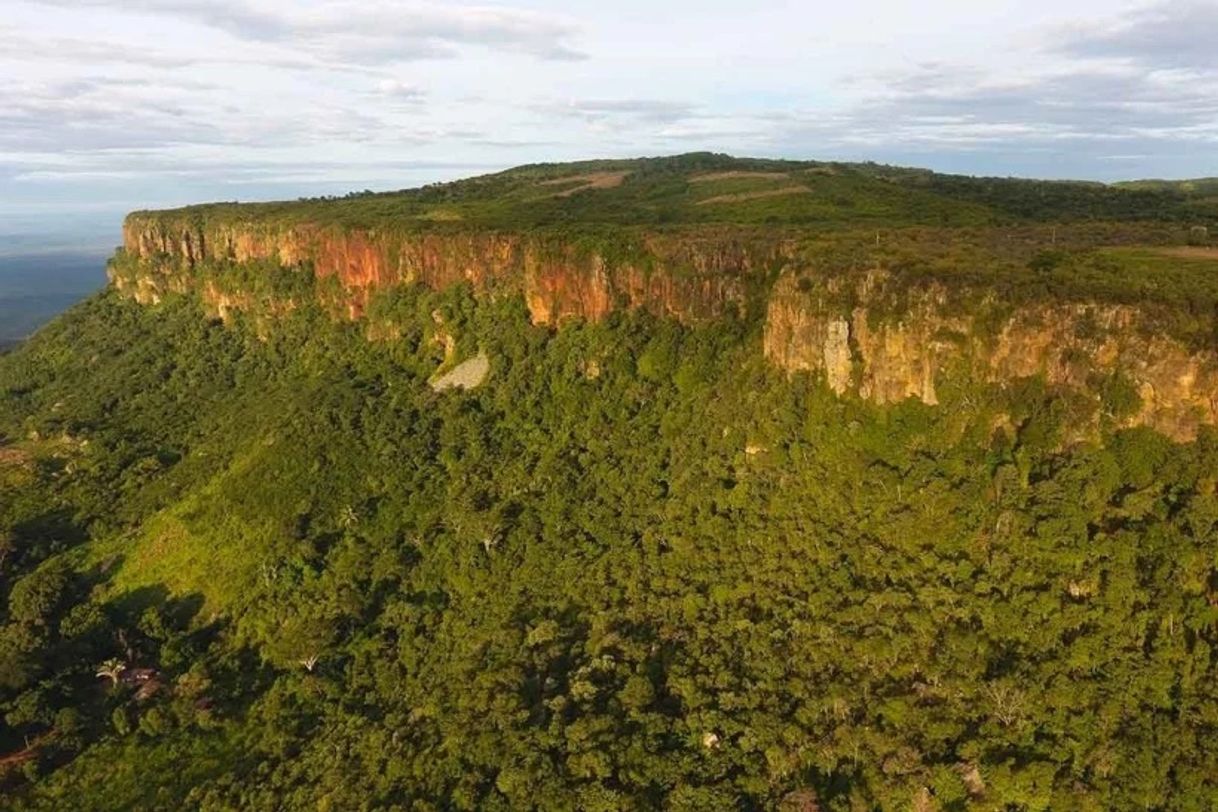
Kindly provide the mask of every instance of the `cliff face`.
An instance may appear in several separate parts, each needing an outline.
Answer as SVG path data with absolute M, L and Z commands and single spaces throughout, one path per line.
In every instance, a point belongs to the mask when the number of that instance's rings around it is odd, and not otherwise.
M 1142 311 L 1130 306 L 1077 303 L 1044 304 L 1012 310 L 989 298 L 964 316 L 948 306 L 948 292 L 934 284 L 909 293 L 898 317 L 876 315 L 885 296 L 883 274 L 874 273 L 849 296 L 839 288 L 801 285 L 793 273 L 780 278 L 769 300 L 764 341 L 765 356 L 784 369 L 822 374 L 837 394 L 850 392 L 884 404 L 912 397 L 933 405 L 939 403 L 938 383 L 950 377 L 1001 387 L 1031 376 L 1043 376 L 1048 384 L 1078 391 L 1099 400 L 1104 381 L 1120 374 L 1137 394 L 1139 405 L 1117 420 L 1126 426 L 1147 425 L 1181 441 L 1193 438 L 1200 426 L 1218 423 L 1218 353 L 1194 350 L 1172 337 L 1155 334 Z
M 600 320 L 616 308 L 641 308 L 687 322 L 712 319 L 756 296 L 767 297 L 763 348 L 767 359 L 785 370 L 822 374 L 833 391 L 887 404 L 912 397 L 938 405 L 944 381 L 1003 386 L 1031 376 L 1092 396 L 1104 410 L 1100 391 L 1105 380 L 1121 377 L 1138 402 L 1114 418 L 1123 425 L 1147 425 L 1178 439 L 1191 439 L 1201 425 L 1218 423 L 1218 358 L 1213 351 L 1196 352 L 1177 339 L 1155 333 L 1138 307 L 1062 302 L 1012 309 L 982 295 L 975 306 L 954 308 L 948 290 L 930 283 L 904 292 L 895 306 L 890 279 L 876 271 L 861 280 L 800 278 L 800 261 L 792 244 L 779 238 L 728 231 L 708 236 L 632 233 L 616 241 L 612 253 L 556 238 L 500 233 L 405 234 L 305 225 L 274 226 L 256 222 L 204 225 L 151 215 L 130 217 L 124 227 L 125 252 L 142 261 L 148 272 L 113 281 L 141 302 L 156 302 L 167 292 L 187 290 L 189 276 L 203 261 L 270 262 L 338 279 L 343 294 L 336 308 L 352 319 L 361 316 L 374 289 L 417 282 L 438 289 L 466 281 L 481 293 L 503 290 L 523 296 L 534 324 L 557 325 L 568 319 Z M 205 280 L 195 285 L 214 314 L 222 318 L 251 304 L 253 294 L 226 292 Z M 296 305 L 290 301 L 262 303 L 261 312 L 282 315 Z
M 129 255 L 149 260 L 157 259 L 188 268 L 206 260 L 245 262 L 268 259 L 286 267 L 310 267 L 319 278 L 337 277 L 348 296 L 346 304 L 350 317 L 360 316 L 373 289 L 397 284 L 420 283 L 438 290 L 465 281 L 481 292 L 500 285 L 522 292 L 534 323 L 554 325 L 568 318 L 599 320 L 617 307 L 641 308 L 687 321 L 714 318 L 730 306 L 744 304 L 748 280 L 781 263 L 790 248 L 778 239 L 745 239 L 734 236 L 696 238 L 643 235 L 624 258 L 611 261 L 598 251 L 547 239 L 507 234 L 389 234 L 360 229 L 344 230 L 303 225 L 276 227 L 253 223 L 241 225 L 200 225 L 133 216 L 124 224 L 124 246 Z

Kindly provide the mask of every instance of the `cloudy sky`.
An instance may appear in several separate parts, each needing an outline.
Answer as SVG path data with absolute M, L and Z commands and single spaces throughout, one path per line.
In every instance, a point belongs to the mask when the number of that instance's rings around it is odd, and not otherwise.
M 744 155 L 885 161 L 970 173 L 1104 179 L 1218 175 L 1218 1 L 1030 0 L 925 0 L 921 2 L 740 0 L 510 0 L 504 4 L 422 3 L 411 0 L 0 0 L 0 218 L 10 226 L 54 216 L 113 217 L 130 208 L 215 199 L 252 199 L 410 186 L 537 161 L 714 150 Z

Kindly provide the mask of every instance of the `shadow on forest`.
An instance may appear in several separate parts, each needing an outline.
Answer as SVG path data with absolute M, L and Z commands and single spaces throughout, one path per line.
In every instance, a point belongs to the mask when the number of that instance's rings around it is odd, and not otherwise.
M 19 556 L 11 564 L 12 569 L 29 569 L 31 564 L 76 546 L 88 540 L 88 534 L 85 528 L 79 524 L 73 512 L 65 508 L 57 508 L 13 524 L 12 530 Z

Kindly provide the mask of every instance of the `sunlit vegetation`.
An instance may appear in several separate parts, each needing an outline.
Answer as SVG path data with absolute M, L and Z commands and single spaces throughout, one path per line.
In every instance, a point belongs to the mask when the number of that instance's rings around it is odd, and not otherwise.
M 350 227 L 431 230 L 469 227 L 511 229 L 599 224 L 660 226 L 724 222 L 830 228 L 872 223 L 887 226 L 972 226 L 1040 222 L 1151 221 L 1183 223 L 1218 220 L 1218 194 L 1213 183 L 1108 186 L 1100 184 L 954 176 L 880 165 L 741 159 L 705 152 L 670 158 L 536 165 L 456 182 L 397 192 L 260 204 L 213 204 L 179 209 L 180 216 L 221 222 L 316 223 Z M 593 177 L 613 177 L 613 183 L 587 182 Z
M 522 297 L 402 286 L 378 290 L 357 322 L 333 308 L 336 281 L 269 264 L 204 262 L 189 270 L 244 301 L 219 317 L 191 286 L 144 307 L 111 289 L 82 304 L 0 359 L 0 805 L 7 809 L 792 810 L 1208 810 L 1218 792 L 1218 431 L 1181 445 L 1146 429 L 1116 430 L 1141 394 L 1120 371 L 1095 381 L 1095 400 L 1030 377 L 1000 388 L 966 380 L 941 386 L 937 408 L 913 400 L 881 407 L 769 366 L 760 351 L 763 309 L 754 307 L 691 326 L 620 308 L 602 322 L 533 327 Z M 886 167 L 738 160 L 698 154 L 668 161 L 539 166 L 421 191 L 252 207 L 204 206 L 174 215 L 431 229 L 497 226 L 628 253 L 640 228 L 775 230 L 811 278 L 889 271 L 894 289 L 930 282 L 1007 305 L 1057 298 L 1139 303 L 1169 332 L 1212 347 L 1218 261 L 1188 240 L 1206 189 L 1109 187 L 948 178 Z M 467 388 L 430 385 L 471 358 L 479 365 Z M 146 268 L 120 254 L 111 272 L 131 281 Z
M 196 808 L 766 808 L 815 797 L 822 808 L 906 808 L 923 793 L 945 808 L 1126 809 L 1204 804 L 1215 790 L 1214 553 L 1218 435 L 1180 446 L 1142 429 L 1106 436 L 1103 443 L 1064 447 L 1061 428 L 1070 404 L 1034 382 L 1003 400 L 959 392 L 971 405 L 872 407 L 765 368 L 755 349 L 756 325 L 732 321 L 691 330 L 636 314 L 553 333 L 529 326 L 519 299 L 476 303 L 460 288 L 441 294 L 405 288 L 376 304 L 377 316 L 406 325 L 397 342 L 367 342 L 362 327 L 304 307 L 263 342 L 242 314 L 229 328 L 205 319 L 189 296 L 146 309 L 108 294 L 82 306 L 1 362 L 0 526 L 3 530 L 3 755 L 9 804 L 29 809 Z M 434 310 L 492 361 L 489 381 L 473 391 L 434 393 L 426 381 L 443 357 L 428 335 Z M 1011 414 L 1011 430 L 990 429 L 996 413 Z

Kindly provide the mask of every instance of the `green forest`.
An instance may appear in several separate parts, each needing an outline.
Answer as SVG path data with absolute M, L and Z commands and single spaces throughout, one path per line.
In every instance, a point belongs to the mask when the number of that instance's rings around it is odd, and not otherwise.
M 441 231 L 464 227 L 507 229 L 548 227 L 585 228 L 590 224 L 665 226 L 724 222 L 808 228 L 875 226 L 985 226 L 1027 223 L 1147 222 L 1186 224 L 1218 221 L 1218 182 L 1106 184 L 950 175 L 881 164 L 749 159 L 709 152 L 660 158 L 529 165 L 494 174 L 387 193 L 357 192 L 342 196 L 258 204 L 212 203 L 163 212 L 191 222 L 284 224 L 301 222 L 352 227 Z
M 0 358 L 0 808 L 16 810 L 784 810 L 790 812 L 889 810 L 1216 810 L 1218 794 L 1218 430 L 1207 426 L 1189 443 L 1106 419 L 1085 437 L 1073 429 L 1091 403 L 1034 375 L 1000 388 L 970 381 L 941 387 L 937 407 L 913 399 L 884 405 L 833 393 L 822 377 L 778 370 L 761 355 L 762 318 L 752 309 L 693 324 L 621 308 L 600 321 L 533 326 L 523 297 L 403 284 L 374 291 L 363 320 L 341 319 L 325 304 L 335 282 L 280 268 L 215 268 L 292 308 L 235 310 L 218 319 L 193 290 L 142 306 L 113 288 L 91 297 Z M 1214 342 L 1214 265 L 1129 250 L 1120 236 L 1188 225 L 1189 192 L 1155 187 L 1127 192 L 1176 202 L 1156 222 L 1100 227 L 1083 248 L 1041 230 L 995 266 L 971 266 L 930 231 L 885 235 L 884 262 L 919 277 L 979 279 L 1010 297 L 1096 296 L 1158 303 L 1197 344 Z M 859 183 L 904 184 L 910 196 L 952 194 L 977 216 L 994 211 L 985 183 L 858 166 Z M 435 372 L 483 354 L 491 370 L 481 386 L 435 391 Z M 811 238 L 829 274 L 851 262 L 861 234 Z M 1112 416 L 1136 409 L 1138 394 L 1109 379 L 1100 400 Z M 377 196 L 335 201 L 334 217 L 362 217 Z M 1003 186 L 1011 213 L 1045 189 Z M 461 184 L 412 196 L 461 196 Z

